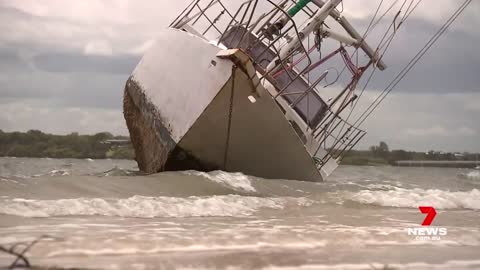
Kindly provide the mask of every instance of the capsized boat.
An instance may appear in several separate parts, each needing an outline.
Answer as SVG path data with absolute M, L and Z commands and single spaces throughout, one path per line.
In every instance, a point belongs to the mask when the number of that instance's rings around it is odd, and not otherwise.
M 283 0 L 279 2 L 251 0 L 243 1 L 195 0 L 159 35 L 156 43 L 144 56 L 127 81 L 124 93 L 124 114 L 140 170 L 149 173 L 172 170 L 235 171 L 266 178 L 322 181 L 336 169 L 344 154 L 354 147 L 367 133 L 343 119 L 341 114 L 358 98 L 353 91 L 367 68 L 374 67 L 383 70 L 386 66 L 364 39 L 336 8 L 342 0 L 301 0 L 297 1 Z M 358 50 L 366 54 L 367 64 L 361 65 L 353 60 L 348 50 Z M 346 72 L 335 74 L 330 67 L 339 62 L 344 64 Z M 339 31 L 324 22 L 329 16 L 338 24 Z M 337 87 L 322 88 L 328 78 L 335 81 Z M 340 80 L 346 77 L 348 81 L 340 87 Z

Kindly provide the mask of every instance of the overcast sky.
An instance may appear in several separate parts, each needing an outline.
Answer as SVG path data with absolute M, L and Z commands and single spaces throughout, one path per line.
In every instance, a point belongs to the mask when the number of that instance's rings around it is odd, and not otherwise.
M 87 0 L 77 1 L 55 0 L 0 0 L 0 129 L 7 131 L 22 131 L 37 129 L 51 133 L 63 134 L 72 132 L 89 133 L 109 131 L 115 134 L 128 134 L 122 112 L 122 98 L 124 85 L 126 80 L 145 50 L 151 46 L 159 32 L 182 10 L 189 1 L 143 0 Z M 363 149 L 384 139 L 394 149 L 462 151 L 480 151 L 480 54 L 477 49 L 480 39 L 480 2 L 474 1 L 454 25 L 394 91 L 366 123 L 368 134 L 359 147 Z M 390 70 L 377 75 L 365 94 L 365 100 L 371 100 L 386 83 L 418 50 L 463 0 L 424 0 L 397 36 L 385 60 Z M 380 1 L 364 0 L 344 0 L 344 14 L 362 31 Z M 385 0 L 384 8 L 394 0 Z

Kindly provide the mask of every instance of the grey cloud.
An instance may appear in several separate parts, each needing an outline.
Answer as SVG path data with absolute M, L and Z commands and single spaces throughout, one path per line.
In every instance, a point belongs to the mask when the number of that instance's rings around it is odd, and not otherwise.
M 477 38 L 459 33 L 447 32 L 414 67 L 401 84 L 401 88 L 413 92 L 437 92 L 441 93 L 458 92 L 477 92 L 480 79 L 477 75 L 480 68 L 480 57 L 476 52 L 475 44 L 479 42 L 480 38 Z M 391 57 L 393 65 L 396 67 L 391 70 L 396 71 L 406 63 L 406 59 L 399 59 L 408 55 L 409 59 L 419 50 L 418 45 L 411 48 L 409 53 L 405 52 L 400 55 Z M 393 53 L 401 45 L 397 44 L 392 49 Z M 412 35 L 412 42 L 417 41 L 416 35 Z M 428 31 L 430 34 L 437 30 Z M 405 34 L 409 34 L 407 27 Z M 408 47 L 408 43 L 401 46 Z M 422 40 L 421 44 L 425 43 Z
M 480 79 L 477 74 L 480 69 L 480 58 L 476 44 L 480 43 L 480 35 L 467 33 L 459 31 L 447 31 L 407 75 L 399 85 L 397 91 L 416 93 L 434 92 L 439 93 L 464 92 L 477 92 Z M 439 29 L 441 21 L 434 25 L 429 21 L 411 18 L 400 29 L 384 59 L 388 66 L 387 70 L 382 72 L 378 71 L 371 83 L 369 88 L 378 90 L 384 88 L 422 47 L 433 34 Z M 368 38 L 371 44 L 375 44 L 383 33 L 379 32 Z M 360 26 L 366 28 L 367 21 L 356 21 Z M 386 29 L 386 24 L 377 26 L 380 29 Z
M 32 60 L 36 67 L 44 71 L 57 73 L 58 72 L 88 72 L 86 73 L 96 72 L 120 74 L 127 74 L 131 73 L 136 65 L 140 61 L 140 56 L 124 55 L 115 55 L 111 56 L 95 55 L 89 55 L 69 53 L 46 53 L 35 56 Z
M 8 22 L 8 20 L 13 18 L 18 19 L 30 19 L 34 16 L 18 9 L 10 7 L 7 7 L 0 5 L 0 14 L 2 19 L 0 20 L 4 23 Z
M 14 71 L 17 72 L 21 72 L 26 71 L 30 69 L 30 67 L 27 61 L 19 56 L 17 52 L 13 51 L 13 49 L 0 49 L 0 72 L 10 72 Z
M 109 22 L 100 26 L 79 20 L 74 21 L 64 17 L 46 16 L 37 16 L 12 8 L 0 8 L 0 118 L 0 129 L 21 130 L 36 128 L 55 133 L 111 131 L 115 133 L 127 133 L 121 113 L 122 93 L 125 81 L 139 60 L 141 55 L 127 54 L 156 36 L 170 19 L 165 17 L 155 18 L 149 2 L 135 2 L 133 14 L 149 13 L 149 20 L 133 20 L 131 24 L 126 25 Z M 480 151 L 478 139 L 480 128 L 477 117 L 480 107 L 475 100 L 480 98 L 477 93 L 479 83 L 480 57 L 476 46 L 480 41 L 480 29 L 473 27 L 457 27 L 447 33 L 412 71 L 366 124 L 369 134 L 360 147 L 365 148 L 382 140 L 388 141 L 392 148 L 458 150 Z M 438 28 L 442 21 L 425 20 L 418 16 L 410 19 L 400 30 L 385 60 L 389 67 L 386 72 L 378 72 L 361 102 L 367 104 L 372 93 L 371 89 L 382 89 L 388 82 Z M 87 43 L 98 40 L 107 41 L 112 48 L 112 56 L 84 55 L 83 51 Z M 456 25 L 463 26 L 475 21 L 476 13 L 467 13 L 460 18 Z M 170 4 L 164 1 L 152 8 L 159 9 L 158 5 L 180 12 L 184 4 Z M 369 20 L 352 20 L 362 33 Z M 323 55 L 338 47 L 338 43 L 323 46 Z M 374 43 L 381 33 L 373 33 L 368 40 Z M 340 61 L 334 61 L 322 68 L 332 65 L 342 67 Z M 176 12 L 166 12 L 171 18 Z M 385 29 L 385 22 L 377 27 Z
M 360 147 L 365 149 L 370 145 L 376 144 L 380 139 L 388 142 L 392 148 L 404 148 L 412 150 L 426 150 L 433 149 L 447 151 L 480 151 L 480 144 L 478 140 L 480 133 L 480 125 L 477 114 L 480 107 L 477 102 L 480 98 L 480 93 L 467 93 L 449 94 L 427 93 L 411 94 L 400 91 L 389 96 L 385 101 L 372 115 L 366 122 L 364 126 L 368 132 L 366 139 L 361 143 Z M 365 93 L 367 100 L 379 93 L 369 91 Z M 466 105 L 473 101 L 471 109 Z M 367 105 L 368 101 L 362 104 Z
M 479 90 L 480 78 L 477 74 L 480 69 L 480 55 L 476 46 L 480 41 L 480 34 L 461 31 L 448 30 L 404 78 L 395 90 L 408 93 L 450 93 L 475 92 Z M 442 19 L 435 24 L 430 21 L 412 17 L 399 29 L 396 36 L 383 59 L 389 67 L 384 71 L 377 70 L 367 89 L 376 90 L 383 90 L 441 26 Z M 385 19 L 383 23 L 379 24 L 371 34 L 367 36 L 367 42 L 375 49 L 388 26 L 389 21 Z M 326 69 L 333 67 L 341 71 L 345 64 L 337 56 L 317 69 L 320 74 Z M 322 55 L 325 55 L 338 48 L 338 43 L 331 40 L 326 40 L 322 46 Z M 370 20 L 357 20 L 351 21 L 360 33 L 364 33 Z M 344 72 L 339 82 L 345 82 L 351 78 L 351 74 Z M 367 58 L 360 51 L 360 65 L 367 64 Z M 462 24 L 467 18 L 462 16 L 456 24 Z M 369 71 L 358 88 L 362 88 L 370 71 Z M 311 59 L 315 61 L 320 57 L 314 52 Z M 330 21 L 329 25 L 333 28 L 337 24 Z M 336 73 L 332 71 L 329 77 L 335 77 Z M 350 54 L 354 51 L 351 47 Z
M 49 103 L 41 102 L 26 99 L 21 102 L 14 102 L 7 104 L 0 104 L 0 110 L 3 112 L 0 115 L 0 129 L 7 131 L 26 131 L 32 129 L 36 129 L 55 134 L 67 134 L 76 131 L 83 133 L 91 134 L 104 131 L 109 131 L 115 134 L 127 135 L 128 133 L 122 114 L 119 110 L 92 108 L 86 110 L 82 108 L 74 107 L 69 108 L 49 106 Z
M 76 73 L 49 73 L 36 71 L 29 74 L 13 74 L 7 82 L 0 81 L 0 103 L 12 102 L 11 100 L 20 101 L 24 99 L 33 99 L 46 100 L 50 101 L 50 105 L 56 107 L 67 107 L 102 108 L 121 109 L 123 90 L 128 74 Z
M 92 55 L 86 56 L 79 52 L 45 52 L 45 49 L 29 59 L 21 56 L 12 49 L 0 49 L 0 68 L 3 78 L 0 82 L 0 103 L 7 103 L 13 100 L 32 99 L 46 99 L 53 101 L 51 105 L 59 107 L 76 106 L 91 108 L 111 108 L 120 109 L 122 102 L 122 91 L 126 80 L 138 62 L 141 57 L 129 55 L 97 56 Z M 33 52 L 34 48 L 23 45 L 21 50 Z

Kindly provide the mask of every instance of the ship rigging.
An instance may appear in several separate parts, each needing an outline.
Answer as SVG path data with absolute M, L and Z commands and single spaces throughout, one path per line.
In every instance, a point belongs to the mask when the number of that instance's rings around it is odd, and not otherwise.
M 125 90 L 124 111 L 140 170 L 151 173 L 167 170 L 183 170 L 187 169 L 239 171 L 260 177 L 316 181 L 322 181 L 335 170 L 344 155 L 359 143 L 367 133 L 360 127 L 376 108 L 438 39 L 472 0 L 466 0 L 445 24 L 356 120 L 350 121 L 364 92 L 376 71 L 387 69 L 383 59 L 400 28 L 423 0 L 404 0 L 396 11 L 397 0 L 384 10 L 382 0 L 364 33 L 360 34 L 343 14 L 344 8 L 343 0 L 283 0 L 279 2 L 251 0 L 243 1 L 193 0 L 160 36 L 158 42 L 144 57 L 127 82 Z M 392 13 L 392 20 L 376 46 L 372 47 L 367 41 L 383 19 Z M 366 80 L 361 80 L 367 71 L 371 71 Z M 363 83 L 361 90 L 358 94 L 356 88 Z

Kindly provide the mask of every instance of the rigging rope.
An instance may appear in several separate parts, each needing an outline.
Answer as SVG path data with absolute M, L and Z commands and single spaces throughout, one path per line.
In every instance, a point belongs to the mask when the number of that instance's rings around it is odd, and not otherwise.
M 371 28 L 374 21 L 380 9 L 383 4 L 384 0 L 380 0 L 380 1 L 374 14 L 374 15 L 370 21 L 368 26 L 367 27 L 367 28 L 362 36 L 361 40 L 358 42 L 363 42 L 367 36 L 370 28 Z M 339 79 L 341 77 L 347 67 L 347 65 L 345 65 L 340 72 L 338 76 Z M 351 55 L 351 57 L 354 57 L 357 53 L 359 49 L 359 47 L 357 47 Z
M 275 78 L 279 76 L 285 72 L 291 69 L 297 65 L 307 57 L 307 55 L 308 55 L 313 52 L 316 47 L 314 44 L 305 54 L 304 54 L 298 59 L 283 69 L 282 69 L 276 73 L 271 76 L 274 78 Z
M 395 0 L 387 9 L 375 22 L 370 29 L 366 31 L 366 33 L 367 35 L 371 33 L 373 30 L 380 22 L 393 8 L 398 2 L 400 0 Z
M 430 39 L 424 46 L 405 66 L 372 103 L 365 111 L 357 120 L 354 124 L 354 126 L 358 127 L 365 122 L 365 121 L 386 97 L 398 84 L 428 51 L 437 41 L 453 23 L 459 17 L 472 1 L 473 0 L 465 0 L 460 6 Z
M 367 28 L 362 36 L 362 39 L 359 41 L 363 43 L 369 33 L 370 28 L 371 29 L 372 25 L 380 10 L 382 5 L 383 5 L 384 0 L 380 0 L 380 1 L 373 16 L 368 25 Z M 356 76 L 352 77 L 351 81 L 347 87 L 349 88 L 356 87 L 357 83 L 360 78 L 356 78 L 354 77 Z M 353 111 L 353 108 L 344 122 L 342 127 L 338 135 L 342 132 L 344 127 L 351 115 Z M 343 73 L 347 67 L 347 63 L 345 63 L 345 65 L 339 74 L 337 78 L 338 80 Z M 360 47 L 356 47 L 354 51 L 351 56 L 352 57 L 356 55 L 357 55 L 357 60 L 358 58 L 358 51 Z M 371 63 L 371 61 L 370 60 L 369 62 L 365 67 L 365 71 Z M 358 102 L 358 98 L 356 99 L 355 106 Z M 349 92 L 351 92 L 356 89 L 354 88 Z M 354 80 L 358 81 L 354 83 Z M 340 105 L 339 109 L 340 111 L 341 107 Z M 349 94 L 346 98 L 351 94 L 349 93 Z M 358 64 L 358 60 L 357 61 L 357 66 Z
M 401 19 L 397 27 L 394 27 L 394 32 L 388 37 L 387 41 L 383 44 L 382 43 L 388 33 L 398 17 L 407 0 L 405 0 L 394 18 L 392 22 L 379 43 L 375 51 L 374 55 L 377 55 L 382 45 L 382 48 L 386 43 L 386 46 L 383 52 L 378 59 L 379 62 L 382 59 L 394 38 L 396 33 L 398 29 L 408 18 L 418 6 L 422 0 L 418 0 L 414 6 L 412 10 L 410 10 L 414 0 L 411 1 L 404 15 Z M 339 133 L 340 134 L 343 130 L 345 126 L 359 102 L 362 96 L 374 75 L 377 70 L 377 66 L 375 64 L 372 71 L 369 76 L 360 93 L 352 105 L 352 108 L 349 113 Z M 371 29 L 375 28 L 379 22 L 393 7 L 399 0 L 396 0 L 382 15 L 377 21 Z M 377 12 L 372 19 L 372 22 L 379 11 L 382 1 L 377 9 Z M 368 26 L 365 35 L 365 36 L 372 31 L 370 31 Z M 357 123 L 358 119 L 354 122 Z M 354 52 L 355 54 L 358 49 Z M 369 64 L 372 62 L 370 60 Z

